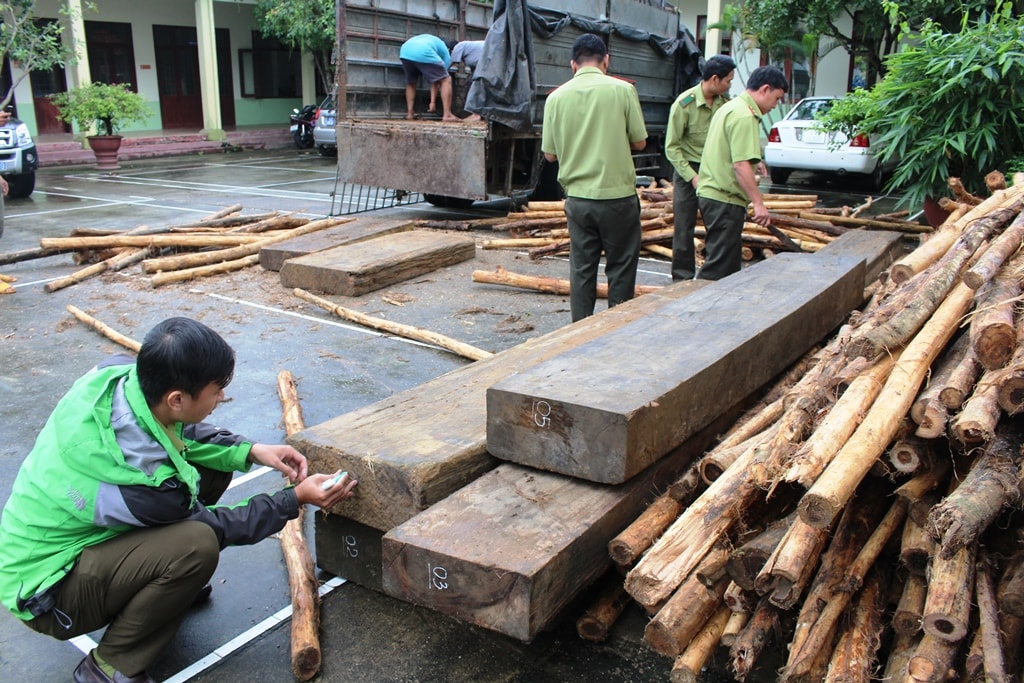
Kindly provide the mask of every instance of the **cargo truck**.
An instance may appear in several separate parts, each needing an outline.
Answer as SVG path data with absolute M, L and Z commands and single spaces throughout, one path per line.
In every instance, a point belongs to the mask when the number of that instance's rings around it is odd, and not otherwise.
M 691 34 L 681 25 L 677 9 L 663 0 L 541 0 L 536 4 L 515 0 L 485 4 L 471 0 L 347 0 L 339 17 L 339 39 L 346 68 L 339 80 L 339 102 L 337 140 L 339 180 L 351 187 L 389 188 L 398 199 L 420 194 L 437 205 L 456 206 L 499 196 L 518 198 L 550 198 L 559 192 L 553 168 L 543 160 L 540 145 L 545 96 L 573 75 L 569 66 L 573 41 L 584 32 L 599 34 L 607 43 L 611 57 L 610 74 L 631 81 L 637 88 L 649 134 L 647 149 L 635 157 L 638 175 L 670 176 L 670 170 L 662 153 L 669 108 L 677 94 L 699 80 L 700 53 Z M 484 56 L 474 74 L 454 73 L 455 109 L 480 113 L 484 121 L 448 123 L 426 118 L 406 122 L 404 73 L 398 55 L 402 42 L 419 33 L 431 33 L 449 41 L 485 39 Z M 416 108 L 424 112 L 427 89 L 421 86 L 417 96 L 425 99 Z

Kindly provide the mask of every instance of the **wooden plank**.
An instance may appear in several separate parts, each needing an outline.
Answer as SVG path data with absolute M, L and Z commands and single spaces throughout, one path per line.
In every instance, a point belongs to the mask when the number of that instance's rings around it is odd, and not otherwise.
M 490 454 L 505 460 L 598 482 L 617 484 L 629 479 L 757 389 L 825 337 L 863 300 L 865 266 L 863 257 L 784 254 L 745 269 L 601 337 L 499 381 L 487 391 L 487 443 Z
M 408 230 L 335 247 L 287 260 L 280 270 L 281 284 L 288 288 L 298 287 L 310 291 L 355 297 L 435 270 L 471 259 L 475 256 L 475 241 L 472 236 L 443 233 L 427 230 Z
M 382 547 L 381 543 L 384 532 L 339 515 L 330 514 L 318 511 L 315 517 L 315 545 L 317 565 L 323 570 L 352 582 L 363 587 L 382 592 Z
M 878 279 L 879 275 L 911 249 L 910 241 L 904 233 L 876 230 L 848 230 L 818 252 L 827 256 L 849 255 L 863 258 L 865 262 L 865 284 L 869 284 Z
M 341 469 L 349 472 L 360 481 L 359 494 L 337 506 L 332 512 L 384 531 L 395 527 L 499 464 L 486 451 L 485 391 L 487 387 L 509 374 L 520 371 L 653 312 L 675 299 L 702 288 L 707 282 L 688 281 L 667 287 L 655 294 L 647 294 L 600 313 L 461 368 L 377 402 L 313 426 L 288 437 L 288 441 L 308 457 L 311 471 L 327 472 Z
M 624 485 L 607 486 L 507 463 L 501 465 L 383 536 L 383 590 L 391 595 L 527 642 L 554 622 L 576 596 L 604 573 L 611 562 L 606 544 L 637 517 L 658 490 L 677 478 L 726 425 L 723 419 Z M 734 412 L 726 420 L 736 420 Z
M 286 260 L 336 246 L 412 229 L 414 224 L 406 220 L 367 220 L 361 219 L 338 227 L 302 236 L 262 248 L 260 252 L 260 266 L 267 270 L 278 272 Z

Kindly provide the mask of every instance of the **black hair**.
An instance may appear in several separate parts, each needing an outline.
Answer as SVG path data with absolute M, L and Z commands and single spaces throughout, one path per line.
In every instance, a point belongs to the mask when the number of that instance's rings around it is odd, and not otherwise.
M 160 322 L 146 334 L 136 361 L 136 365 L 143 394 L 150 406 L 156 406 L 167 392 L 180 389 L 195 399 L 212 381 L 224 389 L 232 379 L 235 361 L 234 351 L 220 335 L 200 322 L 185 317 L 173 317 Z
M 453 40 L 445 40 L 444 43 L 450 54 L 454 50 L 455 46 L 461 41 Z
M 572 47 L 572 61 L 578 64 L 582 62 L 601 61 L 608 53 L 605 42 L 599 36 L 592 34 L 584 33 L 575 40 Z
M 789 92 L 789 84 L 784 74 L 778 67 L 770 65 L 766 65 L 757 68 L 751 73 L 747 80 L 746 87 L 749 90 L 759 90 L 762 86 L 767 85 L 774 89 L 780 89 L 784 92 Z
M 733 59 L 726 55 L 716 55 L 706 60 L 702 73 L 702 80 L 707 81 L 716 76 L 723 79 L 736 69 L 736 65 Z

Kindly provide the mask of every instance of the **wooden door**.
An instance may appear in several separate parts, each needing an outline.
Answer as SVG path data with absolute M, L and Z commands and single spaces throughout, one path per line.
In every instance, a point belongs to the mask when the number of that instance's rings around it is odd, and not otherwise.
M 44 71 L 31 71 L 30 76 L 38 134 L 58 134 L 70 132 L 70 123 L 60 121 L 57 116 L 57 110 L 50 100 L 49 95 L 66 91 L 66 80 L 64 68 L 56 64 L 52 69 Z
M 203 118 L 199 69 L 199 62 L 196 32 L 195 27 L 153 26 L 156 55 L 156 64 L 161 114 L 164 128 L 203 128 Z

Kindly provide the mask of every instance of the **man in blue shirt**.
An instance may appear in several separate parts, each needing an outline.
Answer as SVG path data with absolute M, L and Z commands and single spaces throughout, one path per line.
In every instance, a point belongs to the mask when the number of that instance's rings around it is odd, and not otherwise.
M 421 75 L 430 85 L 430 99 L 429 112 L 436 112 L 436 93 L 440 91 L 443 121 L 456 121 L 460 120 L 451 112 L 452 86 L 448 71 L 451 65 L 451 58 L 448 46 L 439 37 L 429 34 L 420 34 L 410 38 L 401 46 L 399 56 L 404 68 L 406 79 L 406 87 L 405 91 L 407 108 L 406 118 L 410 120 L 415 119 L 414 106 L 416 88 Z

